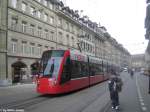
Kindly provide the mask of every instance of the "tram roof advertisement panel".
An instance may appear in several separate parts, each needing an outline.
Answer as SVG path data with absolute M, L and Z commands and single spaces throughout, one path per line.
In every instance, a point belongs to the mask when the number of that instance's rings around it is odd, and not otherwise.
M 88 60 L 87 56 L 78 52 L 71 51 L 70 54 L 71 60 L 75 60 L 80 61 L 88 62 Z

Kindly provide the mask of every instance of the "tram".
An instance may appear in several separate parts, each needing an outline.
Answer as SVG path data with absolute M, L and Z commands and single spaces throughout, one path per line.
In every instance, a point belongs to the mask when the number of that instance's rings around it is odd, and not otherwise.
M 44 52 L 43 53 L 40 64 L 39 77 L 37 80 L 37 86 L 36 88 L 38 93 L 43 94 L 56 94 L 67 93 L 73 91 L 90 86 L 91 85 L 107 80 L 109 76 L 109 69 L 111 68 L 111 64 L 110 64 L 105 60 L 100 59 L 95 57 L 88 56 L 77 51 L 67 50 L 48 50 Z

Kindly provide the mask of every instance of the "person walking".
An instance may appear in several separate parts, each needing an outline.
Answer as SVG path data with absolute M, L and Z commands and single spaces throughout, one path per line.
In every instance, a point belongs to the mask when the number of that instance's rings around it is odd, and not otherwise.
M 130 75 L 132 79 L 134 75 L 134 69 L 132 69 Z
M 148 75 L 149 79 L 149 88 L 148 92 L 150 95 L 150 69 L 149 67 L 148 73 L 149 77 Z
M 121 78 L 118 77 L 118 73 L 117 75 L 116 72 L 113 70 L 111 70 L 111 75 L 109 80 L 108 83 L 110 93 L 110 97 L 112 104 L 112 108 L 114 109 L 118 109 L 119 107 L 119 93 L 122 89 L 122 85 L 123 85 Z

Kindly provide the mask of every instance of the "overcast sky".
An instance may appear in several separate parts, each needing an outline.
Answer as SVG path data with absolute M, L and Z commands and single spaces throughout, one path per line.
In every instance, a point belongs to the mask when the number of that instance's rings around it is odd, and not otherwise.
M 128 50 L 131 54 L 135 54 L 144 53 L 147 45 L 148 41 L 146 41 L 144 36 L 145 34 L 144 22 L 145 18 L 146 10 L 146 4 L 145 0 L 65 0 L 68 7 L 69 6 L 71 9 L 78 10 L 83 10 L 82 16 L 83 15 L 87 15 L 91 21 L 99 23 L 103 26 L 105 26 L 109 34 L 114 38 L 126 48 L 128 49 Z

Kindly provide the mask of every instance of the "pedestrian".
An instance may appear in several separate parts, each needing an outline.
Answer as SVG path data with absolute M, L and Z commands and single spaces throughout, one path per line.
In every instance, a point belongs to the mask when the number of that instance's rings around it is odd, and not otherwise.
M 121 92 L 123 83 L 122 82 L 121 78 L 118 77 L 118 73 L 117 75 L 116 72 L 113 70 L 111 70 L 111 75 L 109 80 L 108 83 L 110 93 L 110 97 L 112 104 L 112 108 L 114 109 L 118 109 L 119 107 L 119 92 Z
M 132 79 L 134 75 L 134 69 L 132 69 L 130 74 L 131 76 Z
M 149 89 L 148 93 L 150 94 L 150 67 L 148 71 L 149 81 Z

